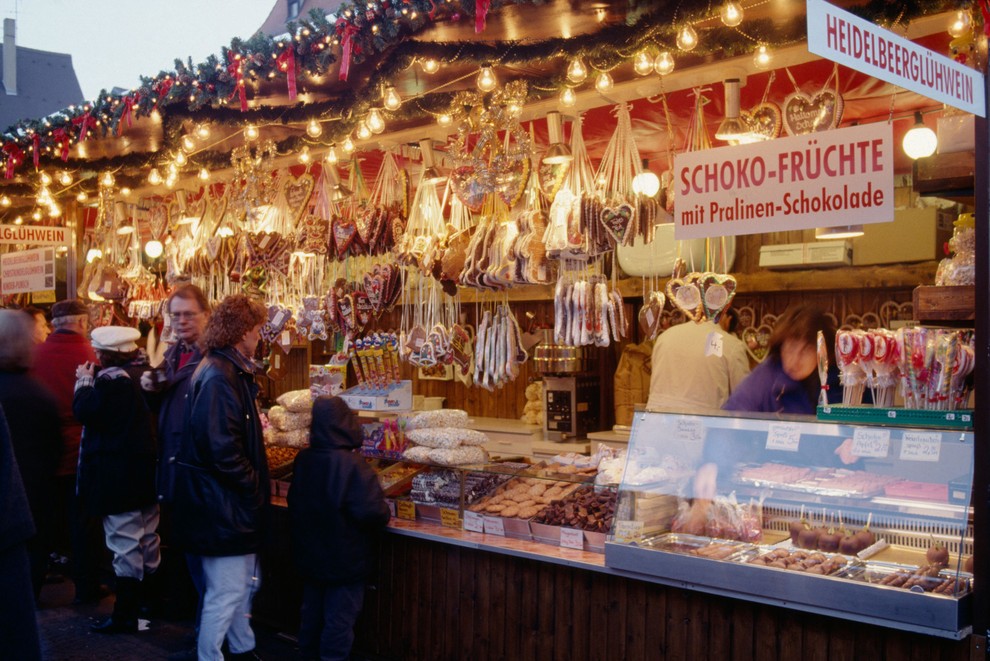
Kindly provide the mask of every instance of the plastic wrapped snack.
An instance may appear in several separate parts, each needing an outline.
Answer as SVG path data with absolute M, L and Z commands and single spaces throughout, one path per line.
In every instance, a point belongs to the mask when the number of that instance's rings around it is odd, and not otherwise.
M 449 449 L 461 446 L 474 446 L 486 443 L 488 439 L 484 433 L 475 430 L 452 428 L 433 428 L 431 429 L 417 429 L 407 432 L 407 437 L 413 442 L 420 445 L 434 448 Z
M 403 458 L 409 461 L 423 463 L 428 463 L 431 461 L 430 456 L 432 449 L 424 446 L 410 446 L 403 454 Z
M 440 409 L 417 413 L 407 420 L 406 431 L 433 428 L 462 428 L 466 426 L 468 421 L 468 415 L 466 411 L 455 409 Z
M 277 398 L 277 403 L 289 411 L 295 413 L 310 412 L 312 409 L 312 396 L 309 389 L 292 391 L 284 393 Z
M 311 423 L 312 417 L 311 411 L 296 413 L 289 411 L 281 406 L 275 406 L 270 409 L 268 416 L 272 426 L 279 431 L 293 431 L 301 429 L 308 429 Z
M 448 449 L 438 448 L 429 451 L 429 459 L 434 463 L 446 466 L 451 466 L 469 464 L 478 464 L 486 462 L 486 453 L 482 448 L 475 446 L 466 446 Z
M 276 445 L 297 448 L 304 448 L 309 446 L 309 428 L 291 431 L 280 431 L 276 430 L 273 435 L 271 444 Z

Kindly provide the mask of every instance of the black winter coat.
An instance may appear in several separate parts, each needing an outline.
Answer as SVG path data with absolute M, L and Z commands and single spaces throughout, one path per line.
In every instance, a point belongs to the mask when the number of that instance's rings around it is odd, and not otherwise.
M 0 554 L 4 553 L 34 536 L 35 530 L 29 506 L 11 443 L 7 423 L 1 408 L 0 411 Z M 10 595 L 3 595 L 5 599 Z
M 246 555 L 260 550 L 265 527 L 266 510 L 270 497 L 270 484 L 260 421 L 255 402 L 258 388 L 245 360 L 232 348 L 209 351 L 200 363 L 191 380 L 186 424 L 175 464 L 175 487 L 173 497 L 174 533 L 176 544 L 190 553 L 208 556 Z
M 194 346 L 192 355 L 185 365 L 179 368 L 180 352 L 180 343 L 171 346 L 165 353 L 164 367 L 166 376 L 166 384 L 163 390 L 154 397 L 158 402 L 158 426 L 159 458 L 157 488 L 159 501 L 170 502 L 173 496 L 175 475 L 174 461 L 180 447 L 184 425 L 187 415 L 188 395 L 192 377 L 202 358 L 201 352 Z
M 378 539 L 391 517 L 376 475 L 356 449 L 361 446 L 362 437 L 357 418 L 344 401 L 336 397 L 320 397 L 314 403 L 310 440 L 310 447 L 301 451 L 295 461 L 292 481 L 287 497 L 290 520 L 293 556 L 297 569 L 306 580 L 337 585 L 362 583 L 375 571 Z
M 98 371 L 94 384 L 77 387 L 73 401 L 73 414 L 83 426 L 77 482 L 78 493 L 86 511 L 93 516 L 103 516 L 138 510 L 156 503 L 155 474 L 156 455 L 153 419 L 138 383 L 123 368 L 109 368 Z

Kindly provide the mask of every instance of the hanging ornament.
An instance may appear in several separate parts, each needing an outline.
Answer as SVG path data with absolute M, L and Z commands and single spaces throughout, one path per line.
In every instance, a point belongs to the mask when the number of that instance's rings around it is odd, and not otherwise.
M 679 49 L 686 52 L 693 50 L 698 44 L 698 34 L 690 24 L 685 24 L 679 31 L 676 38 L 676 43 Z
M 287 83 L 287 93 L 290 101 L 295 101 L 297 96 L 295 49 L 291 42 L 286 49 L 276 58 L 276 65 L 279 71 L 286 75 Z

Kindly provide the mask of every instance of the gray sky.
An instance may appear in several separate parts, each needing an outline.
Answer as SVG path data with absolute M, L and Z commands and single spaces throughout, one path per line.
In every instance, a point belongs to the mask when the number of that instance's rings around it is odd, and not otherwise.
M 219 55 L 221 46 L 228 46 L 233 37 L 248 38 L 259 28 L 275 4 L 273 0 L 0 0 L 1 18 L 16 18 L 16 38 L 19 46 L 70 54 L 84 95 L 91 100 L 103 89 L 137 87 L 140 75 L 153 75 L 173 68 L 174 59 L 192 57 L 194 63 L 202 62 L 211 52 Z

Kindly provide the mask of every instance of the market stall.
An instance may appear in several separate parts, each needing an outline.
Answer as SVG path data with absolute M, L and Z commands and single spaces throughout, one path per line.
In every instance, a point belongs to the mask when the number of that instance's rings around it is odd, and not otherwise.
M 362 616 L 358 646 L 375 654 L 416 658 L 642 656 L 662 648 L 668 655 L 784 657 L 895 656 L 910 649 L 961 659 L 984 643 L 990 617 L 980 580 L 989 570 L 975 538 L 986 522 L 986 432 L 980 411 L 987 389 L 986 303 L 974 291 L 986 283 L 986 7 L 940 2 L 567 3 L 386 0 L 348 5 L 287 24 L 286 34 L 238 40 L 204 63 L 180 62 L 130 90 L 9 127 L 2 135 L 0 250 L 8 260 L 29 246 L 15 243 L 25 228 L 71 228 L 62 286 L 93 303 L 100 319 L 152 328 L 152 364 L 171 337 L 160 303 L 175 283 L 194 282 L 216 300 L 241 291 L 263 299 L 269 310 L 259 359 L 276 498 L 289 487 L 293 449 L 307 444 L 309 390 L 342 395 L 366 416 L 366 447 L 397 516 L 384 544 L 379 584 Z M 777 317 L 798 301 L 823 309 L 840 330 L 834 346 L 819 346 L 822 382 L 830 362 L 841 371 L 842 401 L 822 400 L 815 417 L 794 419 L 647 410 L 642 362 L 656 339 L 675 325 L 718 322 L 732 306 L 750 367 L 765 361 Z M 257 604 L 257 616 L 292 629 L 299 588 L 281 547 Z M 857 466 L 834 469 L 803 445 L 811 437 L 855 444 Z M 745 448 L 756 451 L 723 466 L 712 499 L 692 493 L 700 470 Z M 26 303 L 33 292 L 4 284 L 4 304 Z M 713 500 L 700 527 L 685 523 L 699 500 Z M 826 545 L 797 543 L 804 529 L 828 536 Z M 724 338 L 714 333 L 707 351 L 721 358 Z

